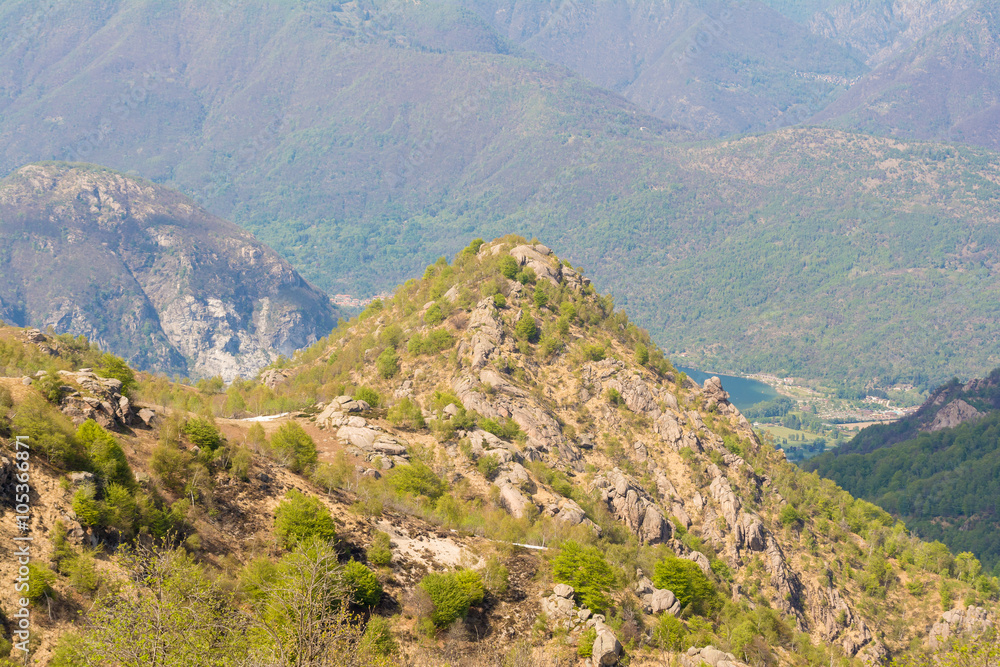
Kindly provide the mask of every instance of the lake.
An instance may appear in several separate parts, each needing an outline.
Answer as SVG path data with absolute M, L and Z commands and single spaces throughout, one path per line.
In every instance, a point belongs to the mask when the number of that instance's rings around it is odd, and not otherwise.
M 702 371 L 681 366 L 675 367 L 686 374 L 701 385 L 707 379 L 713 376 L 718 376 L 722 383 L 723 389 L 730 394 L 730 402 L 741 411 L 759 402 L 771 400 L 779 396 L 775 389 L 765 383 L 756 380 L 716 373 L 707 373 Z

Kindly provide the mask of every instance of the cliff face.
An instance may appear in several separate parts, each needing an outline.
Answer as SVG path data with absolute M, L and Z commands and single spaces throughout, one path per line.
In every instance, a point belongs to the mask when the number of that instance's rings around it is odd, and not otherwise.
M 0 280 L 0 317 L 9 322 L 84 335 L 141 368 L 201 376 L 221 375 L 226 379 L 252 375 L 279 354 L 288 354 L 327 334 L 336 323 L 337 312 L 326 296 L 310 285 L 281 257 L 235 225 L 206 213 L 180 194 L 116 172 L 78 165 L 38 164 L 22 168 L 0 183 L 0 244 L 4 270 Z

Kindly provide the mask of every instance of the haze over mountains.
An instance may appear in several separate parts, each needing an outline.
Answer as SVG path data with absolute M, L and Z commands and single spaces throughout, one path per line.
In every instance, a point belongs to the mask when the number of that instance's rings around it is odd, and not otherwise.
M 563 248 L 667 347 L 697 366 L 831 378 L 848 383 L 934 383 L 952 375 L 980 375 L 1000 361 L 1000 348 L 988 330 L 996 304 L 995 249 L 988 227 L 999 215 L 994 154 L 985 150 L 887 140 L 823 129 L 784 130 L 761 137 L 690 145 L 692 138 L 776 127 L 805 119 L 834 99 L 848 99 L 838 89 L 912 53 L 985 7 L 958 2 L 886 3 L 787 5 L 688 3 L 632 5 L 574 3 L 544 6 L 522 3 L 196 3 L 94 2 L 36 5 L 7 2 L 0 18 L 19 29 L 0 36 L 0 165 L 5 171 L 39 159 L 83 159 L 131 172 L 181 191 L 259 236 L 322 290 L 369 296 L 390 288 L 473 237 L 520 232 Z M 725 32 L 678 77 L 671 56 L 726 11 Z M 546 59 L 566 64 L 633 98 L 636 105 Z M 665 116 L 665 121 L 638 108 L 655 102 Z

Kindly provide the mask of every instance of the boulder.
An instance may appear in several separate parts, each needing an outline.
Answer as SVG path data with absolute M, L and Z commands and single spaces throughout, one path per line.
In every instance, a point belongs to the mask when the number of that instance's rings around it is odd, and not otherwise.
M 150 427 L 154 426 L 154 420 L 157 414 L 152 410 L 148 408 L 143 408 L 138 411 L 137 415 L 140 420 L 145 426 Z
M 679 602 L 672 591 L 664 589 L 656 589 L 650 596 L 649 604 L 651 613 L 656 614 L 666 611 L 668 611 L 674 615 L 678 615 L 681 610 Z
M 572 599 L 575 593 L 575 591 L 573 587 L 566 584 L 557 584 L 553 589 L 553 594 L 559 597 L 567 599 Z
M 592 655 L 592 659 L 594 667 L 613 665 L 617 663 L 621 655 L 622 650 L 622 646 L 609 627 L 602 624 L 598 626 L 597 633 L 593 646 Z
M 500 486 L 500 503 L 510 514 L 517 518 L 522 518 L 531 502 L 520 490 L 508 484 L 504 484 Z
M 344 426 L 338 429 L 337 434 L 338 438 L 366 451 L 371 451 L 376 440 L 381 435 L 378 431 L 365 427 Z
M 73 472 L 68 474 L 67 478 L 73 486 L 93 485 L 96 480 L 95 476 L 92 473 L 80 471 L 82 472 Z

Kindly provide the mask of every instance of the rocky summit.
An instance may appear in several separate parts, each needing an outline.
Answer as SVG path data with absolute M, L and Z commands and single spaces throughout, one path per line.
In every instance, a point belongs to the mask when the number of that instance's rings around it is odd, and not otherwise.
M 251 376 L 280 354 L 289 354 L 327 334 L 336 323 L 338 311 L 322 293 L 312 287 L 277 254 L 234 225 L 209 214 L 183 196 L 140 179 L 86 165 L 40 164 L 25 166 L 0 183 L 0 255 L 4 269 L 0 275 L 0 316 L 8 323 L 84 335 L 139 368 L 197 376 Z

